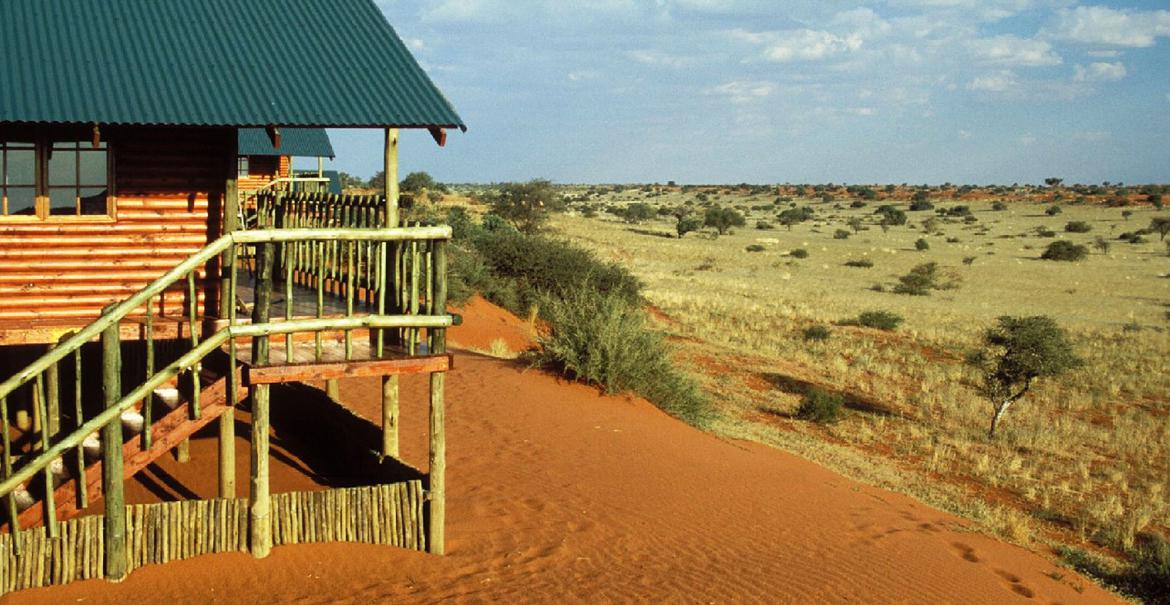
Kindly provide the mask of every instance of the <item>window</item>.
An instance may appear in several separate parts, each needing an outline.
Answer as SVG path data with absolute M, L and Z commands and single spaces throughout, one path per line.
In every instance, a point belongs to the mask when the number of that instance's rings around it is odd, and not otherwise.
M 1 201 L 0 210 L 4 216 L 36 216 L 36 176 L 37 172 L 36 147 L 31 143 L 11 142 L 13 143 L 0 143 L 0 188 Z
M 19 217 L 34 217 L 39 219 L 111 215 L 109 188 L 109 152 L 104 142 L 95 147 L 89 142 L 65 141 L 48 142 L 0 142 L 0 216 Z
M 239 156 L 238 159 L 238 171 L 237 173 L 238 177 L 248 177 L 250 173 L 249 158 L 248 156 Z

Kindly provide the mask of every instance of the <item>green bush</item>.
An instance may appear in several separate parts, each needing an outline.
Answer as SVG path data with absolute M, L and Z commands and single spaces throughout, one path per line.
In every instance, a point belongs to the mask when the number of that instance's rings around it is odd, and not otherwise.
M 1062 210 L 1060 206 L 1054 205 L 1047 208 L 1044 212 L 1049 216 L 1055 216 L 1061 214 Z
M 815 388 L 808 391 L 803 398 L 797 413 L 798 418 L 822 424 L 834 423 L 840 419 L 844 402 L 843 396 L 839 394 L 832 394 Z
M 540 300 L 541 317 L 548 325 L 548 333 L 538 338 L 542 349 L 534 354 L 533 363 L 538 366 L 556 369 L 571 378 L 596 385 L 610 393 L 630 391 L 642 396 L 667 412 L 693 425 L 702 426 L 712 418 L 709 404 L 692 378 L 678 370 L 670 360 L 670 351 L 663 337 L 647 327 L 647 315 L 641 308 L 616 292 L 601 292 L 585 286 L 560 296 L 542 296 Z
M 762 252 L 766 250 L 765 246 L 758 244 L 751 244 L 744 249 L 748 252 Z
M 756 229 L 761 230 L 769 230 L 774 229 L 774 226 L 770 223 L 766 221 L 761 220 L 756 222 Z
M 916 200 L 911 203 L 908 210 L 915 211 L 927 211 L 932 210 L 936 207 L 932 203 L 924 199 L 922 200 Z
M 861 313 L 856 320 L 857 325 L 888 331 L 893 331 L 905 320 L 901 316 L 891 312 L 878 310 L 879 311 L 869 311 Z
M 517 313 L 525 313 L 541 293 L 561 294 L 585 286 L 607 294 L 611 292 L 631 302 L 640 302 L 640 283 L 629 271 L 614 263 L 604 263 L 586 250 L 565 242 L 538 235 L 528 235 L 513 230 L 493 231 L 485 230 L 473 239 L 475 247 L 496 280 L 504 279 L 514 284 L 513 288 L 497 286 L 484 289 L 484 296 Z M 504 292 L 514 288 L 515 297 L 496 299 L 489 294 Z
M 803 339 L 806 341 L 824 341 L 828 340 L 831 334 L 831 330 L 827 326 L 819 325 L 815 325 L 804 329 L 802 333 Z
M 1051 238 L 1056 236 L 1056 233 L 1050 229 L 1041 226 L 1036 228 L 1036 233 L 1038 237 L 1043 238 Z
M 1007 210 L 1007 204 L 1001 201 L 997 201 L 992 203 L 991 207 L 993 211 L 1003 211 Z
M 941 267 L 935 261 L 914 266 L 909 273 L 898 278 L 898 282 L 893 289 L 895 293 L 919 296 L 929 295 L 931 290 L 938 290 L 953 289 L 958 287 L 958 278 L 951 275 L 946 275 Z
M 887 225 L 903 225 L 908 221 L 905 212 L 892 205 L 882 205 L 874 212 L 881 217 L 881 223 Z
M 1092 230 L 1092 228 L 1090 224 L 1084 221 L 1070 221 L 1065 226 L 1065 231 L 1071 233 L 1086 233 Z
M 875 265 L 871 260 L 867 259 L 852 259 L 845 262 L 844 265 L 849 267 L 862 268 L 871 268 Z
M 836 229 L 832 238 L 840 240 L 848 239 L 852 233 L 850 231 L 843 229 Z
M 921 238 L 915 241 L 915 249 L 919 251 L 924 251 L 929 250 L 930 246 L 929 242 L 925 238 Z
M 1062 240 L 1058 240 L 1050 243 L 1040 257 L 1045 260 L 1076 262 L 1087 258 L 1089 252 L 1086 246 Z
M 809 253 L 806 249 L 798 248 L 790 251 L 790 256 L 799 259 L 804 259 L 809 257 Z

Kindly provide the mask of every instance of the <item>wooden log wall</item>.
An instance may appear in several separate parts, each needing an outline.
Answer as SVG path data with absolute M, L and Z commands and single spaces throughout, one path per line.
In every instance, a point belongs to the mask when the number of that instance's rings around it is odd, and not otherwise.
M 276 545 L 329 542 L 361 542 L 425 551 L 424 492 L 420 479 L 386 485 L 272 495 L 272 534 Z M 248 499 L 218 499 L 127 506 L 127 556 L 129 569 L 215 553 L 248 551 Z M 31 588 L 65 584 L 71 581 L 104 577 L 104 517 L 97 515 L 60 522 L 58 538 L 49 538 L 44 527 L 18 532 L 19 555 L 15 552 L 12 534 L 0 534 L 0 594 Z
M 238 184 L 239 191 L 253 191 L 261 188 L 278 178 L 286 178 L 290 175 L 291 167 L 290 158 L 285 156 L 249 156 L 249 172 L 247 176 L 239 175 Z
M 116 216 L 63 220 L 0 222 L 0 322 L 15 323 L 38 320 L 77 321 L 78 327 L 98 316 L 102 307 L 126 298 L 207 244 L 210 237 L 218 236 L 219 211 L 234 132 L 224 129 L 111 129 L 103 135 L 112 148 Z M 181 313 L 184 293 L 179 289 L 167 295 L 165 306 Z

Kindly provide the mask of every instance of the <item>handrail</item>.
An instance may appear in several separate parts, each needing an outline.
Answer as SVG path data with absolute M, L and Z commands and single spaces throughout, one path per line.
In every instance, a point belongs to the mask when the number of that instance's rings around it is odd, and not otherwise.
M 200 344 L 123 397 L 114 405 L 106 409 L 55 443 L 0 483 L 0 496 L 6 495 L 43 470 L 53 461 L 81 444 L 85 438 L 120 416 L 176 375 L 190 369 L 229 340 L 257 336 L 332 329 L 389 328 L 395 327 L 446 328 L 453 324 L 453 316 L 445 314 L 432 316 L 390 315 L 373 315 L 353 318 L 307 319 L 261 324 L 228 326 L 203 340 Z
M 131 312 L 172 286 L 180 279 L 215 258 L 235 244 L 282 243 L 297 241 L 406 241 L 445 240 L 451 238 L 451 228 L 447 226 L 375 229 L 272 229 L 234 232 L 220 237 L 132 296 L 108 309 L 101 316 L 0 384 L 0 398 L 4 398 L 97 336 L 116 322 L 120 322 Z

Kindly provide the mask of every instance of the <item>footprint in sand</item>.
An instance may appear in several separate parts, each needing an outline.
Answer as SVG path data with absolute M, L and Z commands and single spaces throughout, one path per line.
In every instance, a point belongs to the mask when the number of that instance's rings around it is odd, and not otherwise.
M 978 563 L 982 560 L 976 555 L 975 549 L 965 544 L 958 542 L 956 542 L 951 545 L 964 560 L 974 563 Z
M 1014 592 L 1026 598 L 1032 598 L 1036 595 L 1033 590 L 1023 584 L 1019 576 L 1003 570 L 996 570 L 996 574 L 1001 578 L 1008 582 L 1009 588 Z

